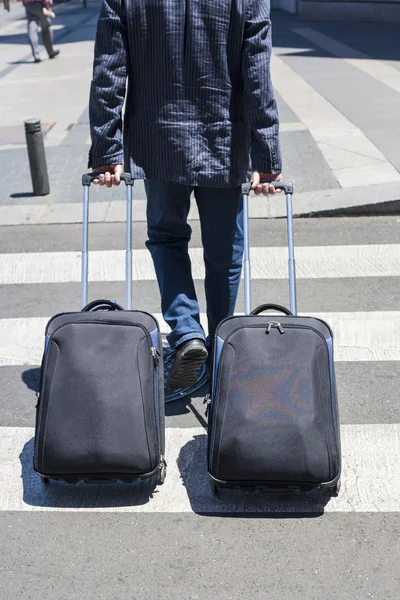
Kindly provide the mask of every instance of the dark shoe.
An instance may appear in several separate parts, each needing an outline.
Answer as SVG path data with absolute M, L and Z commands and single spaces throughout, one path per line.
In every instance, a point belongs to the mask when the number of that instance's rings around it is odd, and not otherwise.
M 208 354 L 203 339 L 191 339 L 179 346 L 176 350 L 176 356 L 170 372 L 166 382 L 167 388 L 184 388 L 194 386 L 197 382 L 197 377 L 198 369 L 202 367 L 207 358 Z
M 60 54 L 60 50 L 54 50 L 49 56 L 50 59 L 52 59 L 59 55 Z
M 36 63 L 40 63 L 41 62 L 41 58 L 34 58 L 34 62 Z

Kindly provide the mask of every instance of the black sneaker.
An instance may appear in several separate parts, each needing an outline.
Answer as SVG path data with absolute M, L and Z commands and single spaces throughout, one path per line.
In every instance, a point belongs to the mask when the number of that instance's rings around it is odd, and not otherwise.
M 179 346 L 176 350 L 176 356 L 170 372 L 166 382 L 167 388 L 184 388 L 192 386 L 197 383 L 198 369 L 202 367 L 208 356 L 204 341 L 196 338 L 197 339 L 191 339 Z
M 54 50 L 49 56 L 50 59 L 52 59 L 59 55 L 60 54 L 60 50 Z

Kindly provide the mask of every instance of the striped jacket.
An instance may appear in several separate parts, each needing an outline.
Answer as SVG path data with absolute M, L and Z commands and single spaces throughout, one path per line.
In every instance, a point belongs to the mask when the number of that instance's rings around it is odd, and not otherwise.
M 98 22 L 89 109 L 92 143 L 89 158 L 89 168 L 109 164 L 122 164 L 138 179 L 152 179 L 196 186 L 227 187 L 238 185 L 247 179 L 251 170 L 276 173 L 282 171 L 278 134 L 278 115 L 270 77 L 271 29 L 269 0 L 103 0 Z

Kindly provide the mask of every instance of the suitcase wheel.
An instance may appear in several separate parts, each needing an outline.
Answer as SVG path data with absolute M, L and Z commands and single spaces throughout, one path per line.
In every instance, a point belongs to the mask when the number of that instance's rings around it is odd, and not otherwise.
M 338 481 L 332 489 L 332 497 L 336 497 L 339 495 L 341 487 L 341 480 L 339 479 Z
M 216 485 L 213 481 L 210 480 L 210 486 L 211 492 L 213 496 L 217 496 L 218 494 L 218 489 Z
M 50 481 L 49 480 L 47 477 L 41 476 L 40 478 L 42 483 L 47 485 L 47 483 L 48 485 Z
M 165 482 L 166 474 L 166 467 L 165 462 L 161 462 L 163 463 L 160 466 L 158 482 L 160 486 L 161 485 Z

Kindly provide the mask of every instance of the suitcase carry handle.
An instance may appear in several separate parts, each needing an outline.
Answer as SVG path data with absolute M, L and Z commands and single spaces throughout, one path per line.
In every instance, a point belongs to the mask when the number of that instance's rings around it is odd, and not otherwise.
M 290 312 L 293 316 L 297 314 L 296 278 L 295 267 L 293 232 L 292 198 L 293 192 L 293 183 L 271 182 L 268 185 L 273 185 L 276 190 L 281 190 L 285 192 L 286 196 L 287 228 L 288 250 L 289 291 L 290 305 Z M 252 183 L 248 182 L 242 185 L 244 242 L 243 268 L 244 272 L 244 293 L 245 315 L 250 314 L 251 308 L 251 285 L 250 262 L 249 223 L 249 204 L 248 199 Z
M 292 313 L 286 308 L 280 305 L 274 304 L 264 304 L 259 306 L 250 313 L 252 315 L 258 315 L 264 311 L 273 310 L 279 311 L 288 316 L 292 316 Z
M 100 311 L 104 310 L 111 311 L 123 311 L 124 309 L 116 302 L 105 299 L 98 299 L 100 300 L 95 300 L 89 303 L 83 308 L 82 307 L 82 312 Z
M 82 175 L 83 196 L 83 222 L 82 245 L 81 279 L 82 291 L 82 308 L 84 309 L 88 303 L 88 239 L 89 217 L 89 189 L 91 184 L 94 179 L 98 178 L 101 173 L 96 172 L 88 173 Z M 126 249 L 125 272 L 126 294 L 126 310 L 132 310 L 132 189 L 134 181 L 129 173 L 122 173 L 121 180 L 125 182 L 126 188 Z

